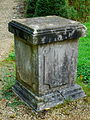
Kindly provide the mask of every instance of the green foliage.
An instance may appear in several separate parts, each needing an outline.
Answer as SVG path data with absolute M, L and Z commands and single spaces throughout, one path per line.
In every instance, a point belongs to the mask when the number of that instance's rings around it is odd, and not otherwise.
M 35 15 L 33 16 L 44 16 L 49 15 L 49 4 L 48 0 L 38 0 L 36 4 Z
M 22 101 L 17 98 L 13 99 L 13 101 L 8 103 L 7 102 L 7 106 L 11 107 L 15 110 L 17 110 L 17 108 L 16 107 L 20 105 L 24 104 Z
M 27 17 L 42 16 L 52 15 L 56 15 L 64 17 L 67 17 L 68 19 L 68 8 L 69 10 L 68 5 L 66 0 L 52 0 L 54 1 L 48 0 L 34 0 L 36 1 L 32 0 L 27 0 L 27 2 L 26 13 Z
M 27 0 L 26 11 L 26 17 L 44 16 L 51 15 L 56 15 L 61 16 L 63 17 L 72 19 L 82 21 L 80 22 L 84 22 L 88 20 L 89 20 L 90 16 L 90 0 L 51 0 L 53 1 L 49 0 Z
M 75 8 L 73 6 L 69 7 L 69 5 L 67 11 L 68 9 L 68 18 L 71 19 L 76 20 L 78 16 L 78 13 L 76 9 L 75 11 Z
M 89 20 L 90 12 L 90 0 L 67 0 L 69 1 L 69 5 L 72 7 L 73 6 L 77 12 L 78 14 L 77 18 L 74 19 L 76 20 L 80 20 L 78 21 L 84 22 L 88 20 Z
M 9 55 L 4 61 L 0 62 L 0 74 L 1 72 L 0 77 L 1 79 L 0 80 L 2 81 L 3 85 L 2 91 L 3 93 L 10 90 L 13 84 L 14 86 L 15 82 L 15 63 L 14 65 L 15 57 L 15 52 L 13 51 L 11 51 Z
M 16 52 L 12 51 L 8 54 L 10 55 L 7 57 L 5 61 L 15 61 L 15 53 Z
M 9 91 L 11 88 L 13 84 L 14 86 L 15 82 L 15 66 L 12 62 L 10 65 L 10 62 L 8 66 L 8 63 L 6 63 L 4 62 L 3 64 L 7 65 L 0 68 L 0 72 L 2 72 L 2 75 L 0 76 L 1 78 L 1 80 L 3 84 L 3 89 L 2 87 L 3 91 L 4 92 Z
M 90 91 L 90 22 L 89 22 L 85 23 L 85 24 L 88 29 L 88 32 L 86 37 L 85 38 L 81 38 L 79 42 L 79 47 L 78 62 L 78 67 L 77 65 L 78 68 L 77 73 L 77 77 L 78 81 L 77 81 L 85 90 L 87 94 L 88 93 L 88 95 L 90 95 L 90 92 L 89 94 L 88 91 L 89 89 Z
M 15 83 L 15 60 L 14 62 L 15 58 L 15 54 L 14 51 L 11 51 L 8 58 L 6 60 L 2 61 L 2 64 L 0 61 L 0 82 L 2 82 L 2 87 L 0 86 L 1 87 L 0 90 L 0 101 L 7 102 L 7 104 L 6 105 L 10 107 L 11 107 L 16 110 L 16 108 L 18 105 L 22 105 L 24 103 L 20 101 L 15 95 L 12 91 L 12 87 Z
M 2 60 L 2 64 L 0 61 L 0 74 L 1 72 L 0 77 L 1 82 L 2 80 L 3 87 L 2 85 L 2 90 L 0 91 L 2 91 L 4 96 L 8 96 L 9 95 L 8 92 L 12 93 L 10 92 L 11 90 L 12 85 L 16 84 L 15 83 L 15 66 L 14 62 L 15 58 L 14 60 L 15 56 L 15 54 L 12 50 L 12 53 L 11 51 L 8 58 L 6 58 L 3 62 Z M 4 94 L 5 92 L 6 94 L 7 95 Z
M 14 94 L 10 89 L 7 91 L 2 92 L 2 95 L 1 99 L 3 99 L 10 100 L 14 95 Z
M 35 12 L 36 4 L 37 0 L 27 0 L 26 11 L 26 17 L 33 17 L 33 16 Z
M 81 80 L 82 78 L 82 82 L 89 84 L 90 82 L 90 64 L 87 65 L 83 64 L 82 65 L 78 65 L 78 70 L 77 74 L 79 78 L 80 77 Z
M 80 85 L 80 87 L 81 85 L 84 91 L 87 96 L 90 96 L 90 86 L 89 88 L 90 84 L 87 84 L 83 83 L 82 79 L 81 79 L 78 77 L 76 81 L 76 83 Z
M 68 13 L 67 9 L 67 5 L 65 0 L 52 0 L 54 1 L 48 0 L 38 0 L 36 5 L 35 16 L 43 16 L 52 15 L 56 15 L 64 17 L 68 17 L 68 14 L 67 11 Z

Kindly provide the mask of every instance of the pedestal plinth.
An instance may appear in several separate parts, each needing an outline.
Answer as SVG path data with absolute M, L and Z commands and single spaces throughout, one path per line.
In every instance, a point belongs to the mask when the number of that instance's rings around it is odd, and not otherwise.
M 48 17 L 44 17 L 30 18 L 12 21 L 9 24 L 9 31 L 13 33 L 14 35 L 15 46 L 16 60 L 16 83 L 13 87 L 13 91 L 27 104 L 37 111 L 40 111 L 46 108 L 52 107 L 64 102 L 65 99 L 71 99 L 73 100 L 82 97 L 86 96 L 80 86 L 75 84 L 76 73 L 77 67 L 78 42 L 78 40 L 80 37 L 85 35 L 86 30 L 84 26 L 78 22 L 77 22 L 63 18 L 56 16 L 46 16 Z

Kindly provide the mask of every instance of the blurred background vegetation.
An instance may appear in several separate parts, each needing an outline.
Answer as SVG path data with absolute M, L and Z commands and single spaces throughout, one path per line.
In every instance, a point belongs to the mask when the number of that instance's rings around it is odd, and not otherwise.
M 26 2 L 26 10 L 25 10 L 26 12 L 25 13 L 26 17 L 34 17 L 43 16 L 52 15 L 56 15 L 67 18 L 80 21 L 81 22 L 85 22 L 89 20 L 90 20 L 90 0 L 25 0 Z

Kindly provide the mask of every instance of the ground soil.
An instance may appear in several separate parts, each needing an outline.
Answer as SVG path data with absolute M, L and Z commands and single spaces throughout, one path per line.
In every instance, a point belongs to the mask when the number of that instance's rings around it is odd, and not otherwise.
M 14 0 L 0 0 L 0 60 L 1 60 L 6 56 L 7 56 L 8 53 L 12 44 L 13 44 L 13 35 L 8 32 L 8 23 L 12 20 L 14 16 L 13 12 L 13 8 L 15 5 L 15 4 Z
M 30 109 L 32 108 L 30 108 L 25 105 L 20 105 L 15 108 L 17 109 L 15 109 L 12 107 L 7 106 L 7 104 L 12 102 L 12 100 L 4 100 L 4 99 L 0 101 L 0 120 L 90 120 L 90 97 L 86 97 L 82 99 L 81 99 L 71 102 L 69 100 L 69 103 L 65 103 L 49 110 L 40 112 L 41 113 L 35 113 L 35 112 Z
M 0 0 L 0 61 L 4 59 L 6 57 L 7 57 L 10 50 L 11 46 L 13 46 L 13 33 L 12 35 L 9 31 L 8 33 L 8 23 L 13 19 L 19 18 L 22 17 L 23 11 L 23 1 L 21 4 L 20 0 L 4 0 Z M 22 1 L 24 0 L 21 0 Z
M 48 120 L 90 120 L 90 97 L 81 98 L 81 99 L 71 102 L 70 101 L 56 107 L 45 111 L 39 112 L 41 113 L 36 113 L 31 110 L 32 109 L 23 104 L 21 105 L 19 105 L 15 108 L 11 107 L 6 104 L 11 103 L 12 103 L 13 99 L 18 98 L 14 95 L 10 100 L 2 99 L 0 99 L 0 120 L 43 120 L 41 119 Z M 17 18 L 17 14 L 19 17 L 19 13 L 20 12 L 16 13 L 15 12 L 16 7 L 18 9 L 17 1 L 13 0 L 0 0 L 0 60 L 6 59 L 5 58 L 8 54 L 11 48 L 12 45 L 13 47 L 13 36 L 12 34 L 8 32 L 8 22 L 10 22 L 14 17 L 14 19 Z M 2 68 L 4 71 L 4 72 L 0 73 L 2 77 L 0 77 L 0 89 L 2 89 L 2 78 L 4 74 L 6 69 L 5 70 L 5 66 L 1 66 L 1 70 Z M 8 69 L 11 70 L 11 65 L 8 65 Z M 22 9 L 22 8 L 23 7 L 19 8 Z M 2 98 L 1 94 L 0 95 Z

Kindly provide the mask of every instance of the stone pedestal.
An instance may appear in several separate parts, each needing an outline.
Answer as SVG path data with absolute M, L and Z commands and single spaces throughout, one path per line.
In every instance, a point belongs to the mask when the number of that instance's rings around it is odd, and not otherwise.
M 77 66 L 78 42 L 78 40 L 80 37 L 85 35 L 86 30 L 84 26 L 78 22 L 66 19 L 56 16 L 46 16 L 48 17 L 44 17 L 30 18 L 18 20 L 14 20 L 9 23 L 9 31 L 13 33 L 14 35 L 15 42 L 16 62 L 16 83 L 13 87 L 13 91 L 23 100 L 25 101 L 25 103 L 32 107 L 34 110 L 39 111 L 43 110 L 43 109 L 52 107 L 64 102 L 65 99 L 71 99 L 73 100 L 82 97 L 86 96 L 85 95 L 83 91 L 79 85 L 75 84 L 75 81 Z

